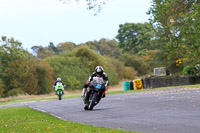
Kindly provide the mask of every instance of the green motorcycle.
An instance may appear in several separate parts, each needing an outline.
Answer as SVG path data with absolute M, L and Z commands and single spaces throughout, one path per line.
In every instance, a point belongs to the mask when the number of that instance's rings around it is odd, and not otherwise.
M 55 87 L 56 95 L 58 96 L 58 100 L 62 100 L 62 96 L 64 93 L 64 87 L 65 87 L 61 82 L 57 82 Z

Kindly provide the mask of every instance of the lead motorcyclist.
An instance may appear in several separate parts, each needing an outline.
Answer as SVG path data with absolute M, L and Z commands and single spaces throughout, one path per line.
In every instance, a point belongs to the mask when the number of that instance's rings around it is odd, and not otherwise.
M 109 86 L 108 82 L 108 78 L 107 75 L 104 71 L 103 67 L 99 66 L 98 65 L 95 69 L 95 73 L 94 71 L 87 81 L 86 84 L 85 83 L 82 91 L 82 96 L 81 96 L 83 99 L 84 101 L 85 96 L 86 88 L 89 88 L 87 87 L 91 84 L 90 83 L 93 79 L 93 77 L 100 76 L 98 77 L 102 77 L 105 82 L 105 87 L 107 92 L 108 88 L 108 84 Z M 105 91 L 103 96 L 104 98 L 105 96 Z
M 62 83 L 63 86 L 66 87 L 65 83 L 64 83 L 60 77 L 58 77 L 56 81 L 54 83 L 53 87 L 55 91 L 55 95 L 57 95 L 57 90 L 56 85 L 58 82 Z M 62 91 L 63 93 L 61 94 L 64 94 L 64 87 Z

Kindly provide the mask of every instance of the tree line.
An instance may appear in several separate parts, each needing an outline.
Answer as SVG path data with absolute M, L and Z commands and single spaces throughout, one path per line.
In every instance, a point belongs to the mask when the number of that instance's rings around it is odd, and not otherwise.
M 200 3 L 196 0 L 153 0 L 152 5 L 148 12 L 150 16 L 150 23 L 127 23 L 119 25 L 118 33 L 114 39 L 109 39 L 103 38 L 99 40 L 90 41 L 80 44 L 76 44 L 72 42 L 65 42 L 54 45 L 51 41 L 47 47 L 34 45 L 32 48 L 32 53 L 24 50 L 21 43 L 13 38 L 2 37 L 0 41 L 0 96 L 3 97 L 21 94 L 47 94 L 53 91 L 52 85 L 56 77 L 61 77 L 63 81 L 67 84 L 67 89 L 73 90 L 78 89 L 82 89 L 83 85 L 92 72 L 97 65 L 101 65 L 105 70 L 108 75 L 110 85 L 118 84 L 119 80 L 126 79 L 131 80 L 135 78 L 152 74 L 154 67 L 166 67 L 172 75 L 199 75 L 200 63 L 199 57 L 200 47 L 200 29 L 199 25 L 200 21 Z
M 122 49 L 118 47 L 118 42 L 114 39 L 110 40 L 103 38 L 98 41 L 90 41 L 83 44 L 78 45 L 71 42 L 59 43 L 56 47 L 53 43 L 49 43 L 48 47 L 38 46 L 32 46 L 32 53 L 30 53 L 26 50 L 24 50 L 21 43 L 13 38 L 8 38 L 4 36 L 1 38 L 0 53 L 0 93 L 1 97 L 12 96 L 20 94 L 38 94 L 47 94 L 53 91 L 53 83 L 56 77 L 61 77 L 66 84 L 67 89 L 74 90 L 78 89 L 81 90 L 84 84 L 97 65 L 101 65 L 103 67 L 109 78 L 109 84 L 112 85 L 118 84 L 121 79 L 133 79 L 137 76 L 146 74 L 148 71 L 148 64 L 140 57 L 136 55 L 122 54 Z M 131 58 L 134 56 L 136 58 Z M 134 64 L 137 62 L 137 65 Z M 146 72 L 143 70 L 147 70 Z

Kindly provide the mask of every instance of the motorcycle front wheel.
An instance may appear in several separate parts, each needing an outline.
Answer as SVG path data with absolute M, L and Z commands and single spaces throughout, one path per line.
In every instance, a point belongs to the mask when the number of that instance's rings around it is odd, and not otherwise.
M 97 99 L 98 95 L 94 94 L 91 101 L 89 105 L 89 109 L 88 107 L 89 110 L 93 110 L 93 108 L 96 104 Z
M 62 100 L 62 95 L 61 91 L 59 91 L 58 96 L 59 100 Z

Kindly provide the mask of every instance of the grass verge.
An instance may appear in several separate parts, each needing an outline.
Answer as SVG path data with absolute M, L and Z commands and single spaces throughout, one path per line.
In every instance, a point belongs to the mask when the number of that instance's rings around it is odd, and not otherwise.
M 13 107 L 9 108 L 1 108 L 0 111 L 0 129 L 1 133 L 67 133 L 117 133 L 137 133 L 139 132 L 123 131 L 125 130 L 116 129 L 112 129 L 101 127 L 95 127 L 91 125 L 86 125 L 73 122 L 67 121 L 62 120 L 50 115 L 50 114 L 34 110 L 27 107 Z
M 49 100 L 57 99 L 59 98 L 55 95 L 41 95 L 43 96 L 37 95 L 32 96 L 30 95 L 31 96 L 21 95 L 23 96 L 18 96 L 6 98 L 2 98 L 1 102 L 0 100 L 0 105 L 4 105 L 13 103 L 24 102 L 34 101 Z M 63 95 L 62 99 L 63 97 L 63 99 L 70 98 L 79 97 L 82 95 L 78 94 L 66 94 L 68 95 Z

